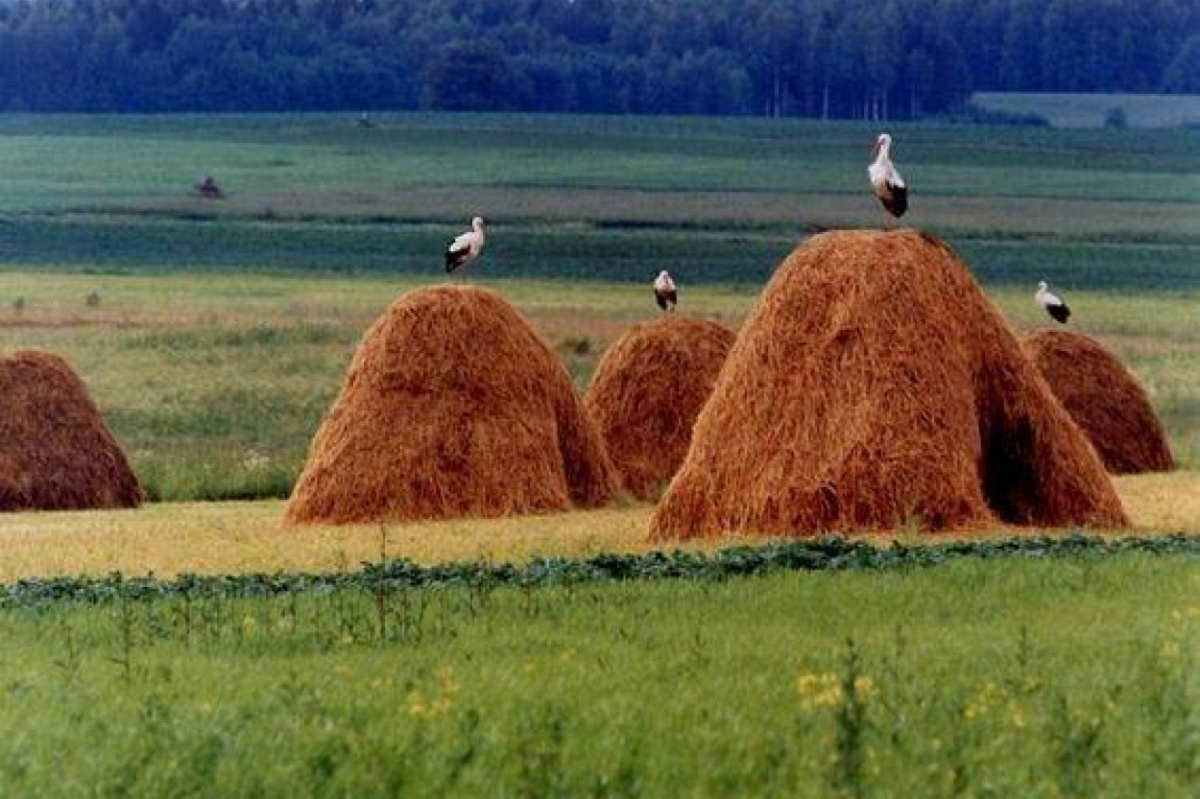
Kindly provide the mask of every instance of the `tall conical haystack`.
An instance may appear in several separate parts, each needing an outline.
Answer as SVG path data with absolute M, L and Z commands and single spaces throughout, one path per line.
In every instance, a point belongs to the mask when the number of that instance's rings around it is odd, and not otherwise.
M 82 381 L 62 358 L 47 352 L 22 351 L 0 358 L 0 511 L 105 509 L 137 507 L 141 502 L 142 492 L 124 454 L 104 424 Z
M 653 499 L 675 474 L 687 453 L 695 420 L 708 397 L 736 336 L 716 323 L 667 314 L 657 322 L 636 325 L 608 350 L 599 364 L 583 401 L 598 424 L 613 462 L 630 492 L 642 499 Z
M 735 532 L 805 535 L 829 531 L 887 530 L 912 521 L 931 531 L 996 524 L 1121 526 L 1127 523 L 1121 504 L 1097 455 L 1026 358 L 1017 339 L 946 244 L 915 231 L 829 233 L 812 238 L 779 267 L 735 343 L 711 397 L 697 421 L 689 454 L 651 521 L 654 537 L 693 537 Z
M 1033 333 L 1023 339 L 1023 347 L 1059 401 L 1088 436 L 1109 471 L 1116 474 L 1168 471 L 1174 469 L 1174 462 L 1163 427 L 1142 387 L 1116 356 L 1093 339 L 1072 332 L 1047 330 Z
M 506 515 L 600 505 L 619 492 L 619 480 L 563 366 L 522 317 L 496 294 L 476 288 L 444 286 L 414 290 L 391 305 L 363 338 L 339 396 L 315 438 L 308 461 L 289 502 L 286 515 L 290 523 L 345 523 Z

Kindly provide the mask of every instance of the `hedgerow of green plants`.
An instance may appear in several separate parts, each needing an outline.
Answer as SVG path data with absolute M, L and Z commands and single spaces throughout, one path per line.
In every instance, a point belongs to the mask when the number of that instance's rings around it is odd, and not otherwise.
M 1013 537 L 1001 540 L 910 545 L 895 541 L 886 548 L 837 536 L 750 546 L 726 547 L 710 553 L 680 550 L 634 554 L 606 553 L 584 559 L 538 558 L 525 565 L 491 563 L 480 561 L 422 566 L 404 558 L 363 564 L 360 570 L 320 574 L 258 573 L 212 576 L 187 574 L 171 580 L 113 574 L 102 577 L 64 577 L 21 580 L 0 588 L 0 608 L 33 605 L 61 600 L 92 603 L 178 597 L 235 598 L 356 588 L 369 589 L 518 586 L 526 588 L 617 581 L 650 580 L 718 580 L 783 571 L 834 571 L 932 567 L 955 559 L 1040 559 L 1073 556 L 1097 557 L 1126 552 L 1192 556 L 1200 554 L 1200 538 L 1183 534 L 1149 537 L 1106 538 L 1076 534 L 1063 537 Z

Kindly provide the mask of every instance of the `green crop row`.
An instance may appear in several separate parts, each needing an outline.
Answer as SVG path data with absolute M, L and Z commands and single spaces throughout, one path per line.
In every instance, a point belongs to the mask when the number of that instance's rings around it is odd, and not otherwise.
M 364 590 L 457 587 L 536 587 L 639 580 L 719 580 L 784 571 L 826 571 L 924 568 L 959 559 L 1097 557 L 1127 552 L 1192 556 L 1200 555 L 1200 538 L 1179 534 L 1154 537 L 1104 538 L 1074 533 L 1064 537 L 1015 537 L 999 540 L 910 545 L 896 541 L 886 548 L 837 536 L 808 540 L 722 548 L 710 553 L 680 550 L 633 554 L 601 554 L 585 559 L 541 558 L 524 565 L 468 562 L 423 566 L 403 558 L 363 564 L 360 570 L 319 574 L 257 573 L 217 576 L 186 574 L 175 579 L 129 578 L 117 573 L 102 577 L 66 577 L 22 580 L 0 588 L 0 608 L 25 607 L 60 601 L 90 603 L 177 598 L 240 598 L 360 588 Z

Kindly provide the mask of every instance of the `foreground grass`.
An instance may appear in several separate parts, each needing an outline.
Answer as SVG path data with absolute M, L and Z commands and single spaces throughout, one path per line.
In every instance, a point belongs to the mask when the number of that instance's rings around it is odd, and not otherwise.
M 499 796 L 1080 797 L 1187 797 L 1195 786 L 1196 563 L 1193 557 L 1130 555 L 1029 562 L 961 561 L 928 570 L 774 575 L 725 581 L 634 583 L 537 589 L 408 589 L 382 598 L 369 592 L 341 591 L 253 600 L 131 601 L 1 612 L 0 791 L 30 797 L 134 796 L 289 797 Z
M 461 561 L 526 562 L 537 557 L 583 558 L 603 553 L 643 553 L 660 546 L 646 540 L 650 508 L 644 505 L 575 513 L 490 520 L 464 520 L 400 525 L 284 528 L 281 524 L 282 502 L 163 503 L 134 511 L 5 514 L 0 520 L 0 584 L 24 578 L 122 573 L 126 575 L 169 577 L 183 573 L 230 574 L 253 572 L 341 572 L 386 558 L 404 558 L 426 565 Z M 1139 534 L 1184 533 L 1200 535 L 1200 472 L 1116 478 L 1116 483 Z M 874 538 L 883 545 L 896 538 L 913 543 L 953 540 L 955 535 L 918 536 L 900 531 Z M 716 539 L 686 544 L 687 548 L 710 550 L 747 540 Z M 997 530 L 992 537 L 1012 536 L 1012 530 Z

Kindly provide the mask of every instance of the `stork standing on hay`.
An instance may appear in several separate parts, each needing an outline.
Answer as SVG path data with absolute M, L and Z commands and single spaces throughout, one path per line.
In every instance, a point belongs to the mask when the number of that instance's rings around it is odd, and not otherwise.
M 674 311 L 677 303 L 677 288 L 668 271 L 662 270 L 654 282 L 653 289 L 656 302 L 661 310 L 665 312 Z
M 1068 320 L 1071 313 L 1070 309 L 1062 298 L 1050 291 L 1046 281 L 1040 281 L 1035 295 L 1036 302 L 1056 321 L 1064 325 Z
M 874 193 L 888 212 L 897 219 L 903 216 L 908 206 L 907 196 L 908 192 L 905 181 L 890 160 L 891 135 L 883 133 L 878 136 L 873 152 L 875 160 L 868 166 L 868 175 Z
M 445 254 L 445 268 L 447 273 L 451 273 L 460 268 L 464 268 L 464 276 L 466 265 L 478 258 L 486 241 L 485 231 L 486 225 L 484 218 L 476 216 L 471 223 L 472 229 L 459 235 L 449 244 Z

